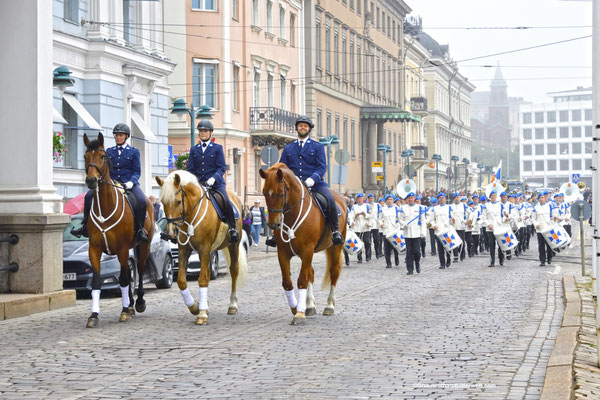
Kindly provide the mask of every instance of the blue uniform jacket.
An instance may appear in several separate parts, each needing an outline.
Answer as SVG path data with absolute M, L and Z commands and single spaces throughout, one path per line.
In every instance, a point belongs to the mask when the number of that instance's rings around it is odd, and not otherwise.
M 211 177 L 215 179 L 215 188 L 225 184 L 223 176 L 224 176 L 226 166 L 224 154 L 222 145 L 211 142 L 210 141 L 204 153 L 202 150 L 202 142 L 191 148 L 187 166 L 187 171 L 195 175 L 201 183 L 210 179 Z
M 308 138 L 301 151 L 297 140 L 285 146 L 282 152 L 279 162 L 286 164 L 294 173 L 297 176 L 303 181 L 311 177 L 315 183 L 314 190 L 328 185 L 322 180 L 327 168 L 324 146 L 320 143 Z
M 117 146 L 108 148 L 106 151 L 112 163 L 111 179 L 124 183 L 131 181 L 135 185 L 139 185 L 138 179 L 140 178 L 141 170 L 140 155 L 138 150 L 128 145 L 125 145 L 119 157 Z

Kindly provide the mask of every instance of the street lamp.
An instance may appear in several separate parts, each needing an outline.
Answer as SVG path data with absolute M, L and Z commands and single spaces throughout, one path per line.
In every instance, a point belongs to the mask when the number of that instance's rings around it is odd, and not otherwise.
M 195 110 L 193 104 L 188 108 L 184 99 L 178 99 L 173 102 L 173 107 L 170 109 L 172 114 L 179 115 L 183 114 L 187 114 L 191 117 L 190 134 L 191 141 L 190 150 L 195 144 L 195 118 L 211 119 L 214 114 L 210 111 L 210 107 L 207 105 L 202 106 L 197 110 Z
M 462 161 L 465 165 L 465 195 L 467 194 L 468 190 L 468 165 L 470 164 L 470 160 L 469 159 L 465 157 Z
M 493 171 L 492 170 L 493 167 L 491 166 L 486 166 L 485 169 L 486 174 L 487 172 L 488 181 L 488 185 L 491 181 L 490 180 L 490 176 Z
M 325 137 L 321 137 L 320 136 L 319 141 L 322 145 L 326 147 L 327 151 L 326 155 L 327 157 L 327 182 L 328 188 L 330 185 L 330 146 L 333 145 L 341 143 L 336 135 L 332 135 L 332 136 Z
M 457 173 L 456 164 L 458 162 L 459 158 L 458 156 L 454 155 L 452 156 L 451 157 L 451 161 L 454 162 L 453 174 L 454 180 L 454 192 L 456 192 L 457 188 L 457 184 L 456 177 Z
M 439 191 L 439 187 L 438 162 L 442 160 L 442 156 L 438 154 L 433 154 L 432 159 L 435 160 L 436 172 L 436 195 Z
M 53 86 L 56 86 L 63 94 L 66 87 L 70 87 L 74 85 L 74 79 L 70 77 L 71 71 L 65 66 L 58 66 L 53 72 Z
M 414 155 L 414 153 L 412 149 L 405 149 L 401 154 L 401 156 L 407 159 L 407 171 L 408 179 L 412 179 L 412 175 L 410 167 L 410 157 Z
M 377 148 L 377 150 L 383 152 L 383 177 L 384 197 L 387 193 L 386 180 L 386 153 L 392 152 L 392 149 L 390 145 L 380 144 L 379 144 Z
M 483 163 L 479 163 L 478 162 L 477 167 L 479 170 L 479 188 L 481 188 L 482 184 L 482 170 L 484 167 Z

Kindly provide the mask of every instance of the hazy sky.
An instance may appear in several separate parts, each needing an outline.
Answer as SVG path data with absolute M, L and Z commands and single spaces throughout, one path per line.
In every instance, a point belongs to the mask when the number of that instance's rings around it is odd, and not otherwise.
M 406 0 L 413 10 L 411 15 L 422 16 L 424 30 L 441 44 L 450 44 L 450 56 L 457 61 L 532 46 L 590 35 L 592 31 L 592 1 L 530 0 Z M 480 90 L 489 90 L 489 83 L 495 72 L 495 66 L 499 61 L 508 86 L 508 95 L 522 97 L 526 100 L 535 102 L 548 101 L 547 92 L 573 89 L 578 86 L 591 87 L 592 42 L 591 37 L 565 43 L 459 63 L 460 71 Z M 516 26 L 552 27 L 569 26 L 590 26 L 586 28 L 559 28 L 516 30 L 493 30 L 435 29 L 453 27 L 511 27 Z M 481 68 L 482 65 L 493 65 L 494 68 Z

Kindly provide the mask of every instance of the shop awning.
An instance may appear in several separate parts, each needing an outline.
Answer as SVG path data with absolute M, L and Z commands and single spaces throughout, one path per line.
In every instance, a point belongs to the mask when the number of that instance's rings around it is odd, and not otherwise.
M 76 113 L 83 121 L 85 125 L 91 129 L 98 130 L 103 130 L 99 123 L 95 120 L 85 108 L 77 99 L 76 97 L 70 94 L 63 93 L 63 98 Z M 67 123 L 65 120 L 65 124 Z
M 131 112 L 131 119 L 136 128 L 141 132 L 145 139 L 149 142 L 158 143 L 158 139 L 157 138 L 145 121 L 136 109 L 132 107 Z
M 53 107 L 53 123 L 65 125 L 69 124 L 68 123 L 63 117 L 60 112 Z

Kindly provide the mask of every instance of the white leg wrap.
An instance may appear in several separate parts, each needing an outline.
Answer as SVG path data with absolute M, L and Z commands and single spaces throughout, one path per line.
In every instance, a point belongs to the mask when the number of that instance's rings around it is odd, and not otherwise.
M 288 306 L 289 304 L 290 308 L 296 308 L 298 304 L 296 297 L 294 293 L 294 290 L 293 289 L 289 291 L 284 290 L 286 296 L 288 301 Z
M 122 296 L 122 304 L 124 308 L 126 308 L 130 306 L 129 289 L 129 285 L 128 285 L 124 287 L 120 287 Z
M 180 292 L 183 298 L 185 304 L 189 307 L 193 305 L 194 304 L 194 300 L 188 288 L 187 288 L 183 290 L 180 290 Z
M 199 290 L 199 309 L 202 310 L 208 310 L 208 287 L 200 287 Z
M 100 299 L 100 290 L 92 290 L 91 297 L 92 295 L 92 301 L 91 312 L 94 313 L 99 313 L 100 309 L 99 305 Z
M 298 302 L 297 311 L 300 312 L 305 312 L 306 310 L 307 290 L 308 289 L 298 289 Z

